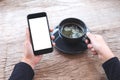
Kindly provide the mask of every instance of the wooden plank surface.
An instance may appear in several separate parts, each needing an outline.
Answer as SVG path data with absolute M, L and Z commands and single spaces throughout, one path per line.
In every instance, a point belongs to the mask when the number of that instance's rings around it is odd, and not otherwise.
M 89 28 L 93 33 L 98 33 L 102 35 L 108 43 L 108 44 L 117 57 L 120 58 L 120 46 L 119 48 L 120 42 L 120 0 L 0 0 L 0 52 L 0 80 L 7 80 L 9 77 L 12 71 L 15 64 L 19 62 L 23 54 L 24 47 L 25 31 L 25 30 L 27 26 L 26 15 L 30 13 L 40 12 L 45 11 L 48 13 L 49 22 L 51 27 L 53 28 L 59 24 L 61 20 L 62 20 L 69 17 L 75 17 L 80 19 L 84 21 Z M 104 72 L 101 66 L 101 61 L 99 61 L 96 57 L 91 55 L 89 50 L 86 51 L 78 55 L 67 55 L 60 52 L 55 49 L 54 48 L 54 52 L 44 55 L 41 62 L 36 66 L 34 80 L 106 80 L 106 77 Z

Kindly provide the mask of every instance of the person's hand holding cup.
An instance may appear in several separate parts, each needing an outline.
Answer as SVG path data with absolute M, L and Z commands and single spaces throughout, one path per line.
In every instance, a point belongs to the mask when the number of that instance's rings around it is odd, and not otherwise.
M 98 55 L 98 58 L 104 61 L 104 62 L 110 59 L 111 58 L 116 57 L 114 55 L 108 46 L 107 43 L 106 43 L 101 35 L 93 34 L 89 32 L 88 31 L 87 35 L 90 40 L 90 44 L 86 38 L 86 43 L 88 44 L 88 48 L 92 51 L 93 55 Z

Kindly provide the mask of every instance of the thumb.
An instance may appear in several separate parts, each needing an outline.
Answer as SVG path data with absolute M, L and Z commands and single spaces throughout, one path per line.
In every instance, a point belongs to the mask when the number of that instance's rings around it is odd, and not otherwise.
M 91 42 L 92 41 L 96 38 L 95 37 L 92 33 L 88 32 L 87 31 L 87 35 Z

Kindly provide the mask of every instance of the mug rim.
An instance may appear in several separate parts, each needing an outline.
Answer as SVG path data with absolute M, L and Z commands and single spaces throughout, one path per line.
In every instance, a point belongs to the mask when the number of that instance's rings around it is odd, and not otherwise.
M 86 35 L 87 29 L 87 28 L 84 22 L 81 20 L 77 18 L 67 18 L 63 20 L 62 20 L 59 25 L 59 29 L 60 37 L 62 34 L 62 36 L 69 39 L 74 39 L 72 40 L 81 38 Z M 82 28 L 86 30 L 83 31 L 83 35 L 79 37 L 75 38 L 71 38 L 66 36 L 63 34 L 62 33 L 62 31 L 61 33 L 63 26 L 64 28 L 63 24 L 67 23 L 64 21 L 68 21 L 66 20 L 71 20 L 78 21 L 78 22 L 80 25 L 80 26 L 84 27 Z M 74 21 L 74 23 L 75 23 L 75 22 Z M 81 25 L 81 24 L 82 24 L 83 25 Z

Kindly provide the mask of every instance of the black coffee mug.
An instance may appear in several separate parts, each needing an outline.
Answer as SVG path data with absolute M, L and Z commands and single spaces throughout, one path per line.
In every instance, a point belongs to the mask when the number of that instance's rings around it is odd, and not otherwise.
M 88 38 L 86 35 L 87 31 L 88 33 L 88 28 L 86 26 L 84 22 L 79 19 L 75 18 L 68 18 L 66 19 L 65 19 L 60 23 L 58 27 L 59 27 L 59 36 L 67 43 L 71 44 L 75 44 L 85 41 L 85 39 L 89 39 Z

